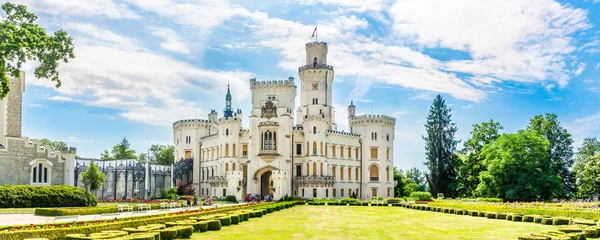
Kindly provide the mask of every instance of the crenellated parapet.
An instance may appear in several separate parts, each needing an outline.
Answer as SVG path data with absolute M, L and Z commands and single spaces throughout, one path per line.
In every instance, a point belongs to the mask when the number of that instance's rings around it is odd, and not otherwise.
M 327 123 L 327 119 L 324 114 L 312 114 L 310 115 L 305 115 L 304 118 L 304 122 L 311 121 L 321 121 Z
M 223 117 L 219 118 L 218 124 L 240 124 L 240 126 L 242 122 L 242 118 L 235 116 L 233 117 Z
M 356 134 L 342 131 L 329 130 L 325 130 L 327 131 L 325 132 L 331 136 L 335 136 L 354 139 L 359 139 L 361 135 L 360 134 Z
M 212 121 L 204 119 L 186 119 L 182 120 L 179 120 L 173 123 L 173 129 L 183 128 L 196 127 L 210 127 L 213 123 Z
M 279 88 L 283 87 L 284 88 L 291 88 L 289 87 L 295 88 L 294 78 L 292 77 L 291 77 L 287 80 L 276 80 L 258 81 L 254 78 L 250 79 L 250 88 L 253 89 L 264 89 Z
M 350 124 L 350 126 L 361 125 L 370 125 L 374 124 L 387 126 L 390 127 L 394 127 L 396 122 L 395 118 L 384 115 L 374 115 L 366 114 L 368 115 L 363 115 L 352 117 L 349 118 Z

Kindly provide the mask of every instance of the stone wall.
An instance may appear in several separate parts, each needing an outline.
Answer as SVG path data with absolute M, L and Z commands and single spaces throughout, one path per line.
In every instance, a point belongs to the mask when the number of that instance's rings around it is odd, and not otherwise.
M 37 141 L 30 140 L 26 138 L 17 138 L 7 137 L 7 146 L 0 149 L 0 184 L 30 184 L 31 170 L 30 161 L 38 159 L 44 159 L 50 161 L 53 165 L 51 169 L 51 185 L 59 185 L 64 184 L 64 175 L 65 161 L 61 158 L 63 157 L 60 151 L 55 150 L 54 154 L 49 147 L 39 148 L 41 147 Z
M 22 72 L 20 78 L 10 78 L 11 80 L 10 92 L 8 93 L 7 100 L 7 108 L 6 115 L 7 113 L 6 124 L 6 135 L 10 137 L 21 137 L 22 121 L 22 94 L 24 91 L 24 81 L 25 73 Z

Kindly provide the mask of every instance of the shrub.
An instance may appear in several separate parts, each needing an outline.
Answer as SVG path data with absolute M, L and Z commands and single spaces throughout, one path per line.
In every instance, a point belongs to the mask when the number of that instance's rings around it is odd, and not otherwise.
M 479 216 L 479 212 L 477 211 L 470 211 L 472 210 L 468 211 L 470 216 L 474 216 L 475 217 Z
M 427 192 L 412 192 L 409 197 L 416 200 L 421 201 L 428 201 L 433 199 L 431 193 Z
M 238 203 L 238 202 L 235 196 L 231 195 L 225 197 L 225 201 L 229 202 Z
M 541 223 L 541 222 L 543 218 L 542 216 L 535 216 L 533 220 L 534 223 Z
M 506 220 L 511 221 L 512 221 L 513 217 L 513 214 L 507 214 L 506 216 Z
M 454 214 L 455 213 L 455 209 L 449 209 L 449 212 L 447 213 Z
M 206 222 L 195 222 L 197 223 L 193 224 L 194 227 L 197 232 L 206 232 L 208 229 L 208 223 Z
M 508 214 L 502 213 L 496 213 L 496 219 L 500 219 L 505 220 L 507 215 Z
M 490 212 L 486 213 L 485 217 L 487 218 L 494 219 L 496 218 L 496 213 L 493 213 Z
M 454 212 L 458 215 L 463 215 L 463 210 L 457 210 Z
M 553 218 L 552 225 L 568 225 L 570 221 L 570 219 L 564 218 Z
M 231 220 L 231 224 L 239 224 L 240 220 L 240 216 L 235 214 L 231 215 L 230 216 Z
M 45 207 L 72 207 L 93 206 L 97 206 L 97 200 L 94 195 L 86 193 L 84 189 L 76 187 L 63 185 L 61 186 L 41 186 L 19 185 L 0 185 L 0 208 L 22 208 Z
M 522 221 L 525 222 L 534 222 L 535 215 L 526 215 L 522 217 Z
M 194 229 L 194 227 L 189 225 L 182 225 L 184 226 L 179 226 L 171 227 L 177 231 L 176 239 L 177 238 L 189 238 L 192 236 Z
M 254 211 L 254 216 L 257 217 L 262 217 L 263 213 L 263 211 L 257 210 L 258 211 Z
M 538 236 L 521 236 L 517 238 L 520 240 L 548 240 L 552 239 L 550 237 Z
M 512 217 L 512 221 L 516 221 L 521 222 L 523 221 L 523 216 L 521 215 L 513 215 Z
M 219 220 L 221 222 L 221 226 L 230 226 L 232 222 L 231 218 L 229 217 L 220 217 L 216 219 Z
M 176 238 L 177 236 L 177 230 L 172 228 L 164 228 L 166 229 L 155 230 L 160 233 L 160 239 L 163 240 L 172 240 Z
M 128 233 L 124 231 L 101 231 L 103 232 L 96 233 L 92 233 L 87 236 L 84 234 L 70 234 L 66 236 L 66 240 L 74 240 L 95 239 L 103 239 L 114 238 L 128 235 Z
M 553 219 L 551 218 L 542 218 L 540 222 L 541 224 L 546 225 L 552 225 L 553 223 Z
M 221 229 L 221 224 L 219 220 L 208 220 L 206 221 L 207 225 L 207 230 L 210 231 L 216 231 Z

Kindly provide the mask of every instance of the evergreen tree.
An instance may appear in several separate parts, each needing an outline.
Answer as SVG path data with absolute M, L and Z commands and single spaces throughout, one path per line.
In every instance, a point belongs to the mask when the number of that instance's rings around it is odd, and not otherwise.
M 501 124 L 492 120 L 478 124 L 474 124 L 471 133 L 471 138 L 466 141 L 460 157 L 462 163 L 459 171 L 457 191 L 461 197 L 471 197 L 476 196 L 476 190 L 479 183 L 479 174 L 487 169 L 487 166 L 483 164 L 484 157 L 481 153 L 483 146 L 496 140 L 500 135 L 500 131 L 504 128 Z
M 113 147 L 112 151 L 109 154 L 108 150 L 106 150 L 101 154 L 101 158 L 106 160 L 107 159 L 111 160 L 118 159 L 136 159 L 137 161 L 138 156 L 136 156 L 136 154 L 135 150 L 131 149 L 128 141 L 125 136 L 122 141 Z
M 438 94 L 430 108 L 425 127 L 428 135 L 422 138 L 425 140 L 426 160 L 425 164 L 430 172 L 425 174 L 430 191 L 434 197 L 439 193 L 443 193 L 445 197 L 451 197 L 456 196 L 455 186 L 457 173 L 459 162 L 455 153 L 458 142 L 454 136 L 457 130 L 457 128 L 451 119 L 451 110 L 446 106 L 445 101 Z
M 94 160 L 92 160 L 90 164 L 87 168 L 82 174 L 82 181 L 86 187 L 88 187 L 90 191 L 94 191 L 98 189 L 104 184 L 105 180 L 105 175 L 100 171 L 98 167 L 94 162 Z
M 563 189 L 562 193 L 557 196 L 568 197 L 572 196 L 575 191 L 575 177 L 573 173 L 570 169 L 573 164 L 573 141 L 570 133 L 566 129 L 561 126 L 556 114 L 550 114 L 546 113 L 545 115 L 537 115 L 532 118 L 526 130 L 531 130 L 542 136 L 549 141 L 550 145 L 548 149 L 548 157 L 552 166 L 554 171 L 560 176 Z

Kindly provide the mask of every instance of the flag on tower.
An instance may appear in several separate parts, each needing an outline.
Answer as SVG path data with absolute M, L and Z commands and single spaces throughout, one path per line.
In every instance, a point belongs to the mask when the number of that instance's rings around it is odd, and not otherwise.
M 315 28 L 313 32 L 311 37 L 315 37 L 315 35 L 317 30 L 317 26 L 315 26 Z

